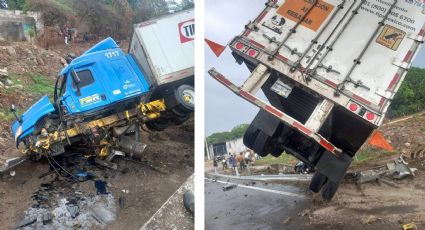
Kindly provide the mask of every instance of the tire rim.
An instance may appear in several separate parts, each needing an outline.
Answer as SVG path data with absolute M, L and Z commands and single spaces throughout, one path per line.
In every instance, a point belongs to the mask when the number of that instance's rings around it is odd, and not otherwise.
M 194 105 L 194 91 L 189 89 L 184 89 L 182 93 L 183 101 L 187 104 L 193 107 Z

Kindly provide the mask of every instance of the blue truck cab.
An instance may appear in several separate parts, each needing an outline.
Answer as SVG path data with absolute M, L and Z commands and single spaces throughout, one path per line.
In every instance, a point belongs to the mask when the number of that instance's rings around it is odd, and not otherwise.
M 51 101 L 47 96 L 44 96 L 19 117 L 12 125 L 12 134 L 15 140 L 17 146 L 26 137 L 34 132 L 36 124 L 45 116 L 55 115 L 67 118 L 67 120 L 71 120 L 76 119 L 80 121 L 98 116 L 102 116 L 127 109 L 130 104 L 136 102 L 142 102 L 148 97 L 144 97 L 152 90 L 152 84 L 147 80 L 131 54 L 127 54 L 123 52 L 112 38 L 108 38 L 95 45 L 80 56 L 72 60 L 59 74 L 55 86 L 54 97 Z

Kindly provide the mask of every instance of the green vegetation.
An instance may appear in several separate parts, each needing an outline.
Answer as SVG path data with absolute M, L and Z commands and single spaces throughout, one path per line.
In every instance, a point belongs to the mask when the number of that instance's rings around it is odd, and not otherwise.
M 54 81 L 43 75 L 39 73 L 31 73 L 29 74 L 24 76 L 20 76 L 15 74 L 11 74 L 10 73 L 9 78 L 14 84 L 14 85 L 18 85 L 19 84 L 24 86 L 23 91 L 28 92 L 32 93 L 31 94 L 39 96 L 44 95 L 52 96 L 53 95 L 54 87 Z M 6 92 L 11 93 L 16 93 L 19 89 L 13 86 L 8 89 L 5 90 Z M 19 79 L 26 78 L 30 80 L 30 84 L 26 84 L 22 83 L 25 81 Z
M 26 10 L 27 6 L 27 1 L 25 0 L 8 0 L 8 3 L 9 9 L 14 10 Z
M 247 124 L 242 124 L 237 126 L 236 126 L 229 132 L 223 132 L 215 133 L 206 138 L 208 139 L 207 140 L 208 144 L 213 144 L 220 143 L 232 140 L 243 137 L 243 136 L 249 125 Z
M 50 96 L 51 95 L 53 94 L 54 88 L 54 82 L 47 77 L 41 74 L 37 73 L 32 73 L 28 76 L 32 79 L 33 83 L 34 84 L 30 84 L 29 88 L 27 89 L 31 92 L 35 94 L 44 95 L 46 94 Z
M 420 112 L 425 110 L 425 69 L 417 68 L 411 68 L 406 77 L 394 99 L 390 107 L 388 114 L 388 118 L 394 118 L 398 117 L 412 114 Z
M 359 151 L 355 156 L 353 163 L 354 166 L 358 166 L 363 164 L 366 162 L 384 158 L 390 156 L 396 155 L 399 152 L 395 151 L 391 152 L 385 150 L 373 148 L 366 148 L 364 149 Z
M 15 118 L 12 112 L 10 112 L 8 108 L 1 108 L 0 111 L 0 121 L 3 121 L 10 122 L 14 120 L 15 120 Z M 18 109 L 17 114 L 21 114 L 19 110 Z
M 287 164 L 292 165 L 299 161 L 294 157 L 291 155 L 283 153 L 282 155 L 278 157 L 274 157 L 270 155 L 263 157 L 255 162 L 255 165 L 262 165 L 279 164 Z

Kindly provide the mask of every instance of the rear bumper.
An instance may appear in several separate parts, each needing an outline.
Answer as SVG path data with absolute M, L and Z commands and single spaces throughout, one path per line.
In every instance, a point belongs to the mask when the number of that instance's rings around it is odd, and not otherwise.
M 304 125 L 295 119 L 273 106 L 266 103 L 255 96 L 251 93 L 245 90 L 242 90 L 246 87 L 239 87 L 234 84 L 221 74 L 213 68 L 207 72 L 215 79 L 232 91 L 237 95 L 243 98 L 252 104 L 266 111 L 276 117 L 282 122 L 289 126 L 294 128 L 307 137 L 312 139 L 323 147 L 330 152 L 338 156 L 342 153 L 342 150 L 334 145 L 329 141 L 316 132 L 308 128 Z

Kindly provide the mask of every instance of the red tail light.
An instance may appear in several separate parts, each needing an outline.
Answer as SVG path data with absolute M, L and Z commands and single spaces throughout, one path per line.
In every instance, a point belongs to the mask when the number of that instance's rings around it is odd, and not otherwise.
M 235 44 L 235 48 L 239 50 L 243 49 L 244 48 L 244 44 L 240 42 L 238 42 Z

